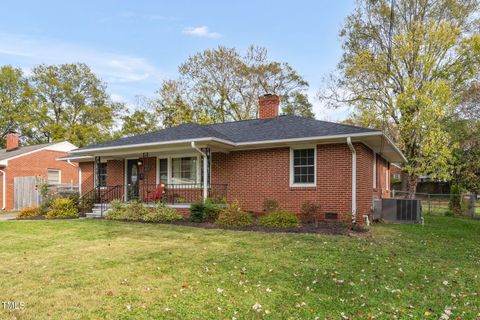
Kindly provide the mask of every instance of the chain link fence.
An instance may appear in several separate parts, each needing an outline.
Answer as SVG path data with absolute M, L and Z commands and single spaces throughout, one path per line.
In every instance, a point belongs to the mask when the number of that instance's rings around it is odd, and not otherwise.
M 480 219 L 480 207 L 477 202 L 480 200 L 477 194 L 473 193 L 451 194 L 441 194 L 419 193 L 412 193 L 404 191 L 392 190 L 390 194 L 391 198 L 397 198 L 402 199 L 406 198 L 422 200 L 422 208 L 423 214 L 442 216 L 449 216 L 460 215 L 476 219 Z M 451 208 L 451 203 L 455 201 L 459 204 L 458 208 L 456 211 Z

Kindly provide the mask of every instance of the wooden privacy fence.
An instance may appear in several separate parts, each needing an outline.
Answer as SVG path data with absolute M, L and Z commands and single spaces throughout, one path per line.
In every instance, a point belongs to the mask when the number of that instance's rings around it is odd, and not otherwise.
M 14 210 L 20 210 L 27 207 L 38 206 L 41 202 L 41 195 L 38 189 L 38 185 L 43 182 L 43 178 L 39 177 L 31 176 L 24 177 L 14 177 Z

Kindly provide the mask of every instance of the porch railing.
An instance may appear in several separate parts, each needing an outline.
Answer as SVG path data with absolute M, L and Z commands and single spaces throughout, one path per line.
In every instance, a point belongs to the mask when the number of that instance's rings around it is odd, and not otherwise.
M 127 201 L 137 201 L 149 203 L 160 202 L 171 205 L 189 204 L 203 200 L 203 184 L 163 184 L 163 186 L 159 184 L 147 184 L 141 183 L 137 186 L 127 185 L 118 185 L 102 187 L 96 187 L 83 195 L 80 199 L 80 204 L 82 213 L 86 213 L 91 211 L 95 205 L 100 205 L 101 214 L 106 210 L 109 203 L 114 200 Z M 207 189 L 209 198 L 220 199 L 227 197 L 228 184 L 210 184 Z
M 142 184 L 138 187 L 132 186 L 127 186 L 126 190 L 127 198 L 126 200 L 137 200 L 143 202 L 158 202 L 160 201 L 171 205 L 184 204 L 188 204 L 200 201 L 203 199 L 203 184 L 163 184 L 163 188 L 160 184 Z M 227 196 L 227 184 L 210 184 L 207 189 L 207 196 L 210 198 L 221 199 Z

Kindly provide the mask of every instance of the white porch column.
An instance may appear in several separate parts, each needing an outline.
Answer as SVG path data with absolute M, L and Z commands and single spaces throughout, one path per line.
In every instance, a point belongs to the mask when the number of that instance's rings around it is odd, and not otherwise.
M 206 154 L 204 152 L 202 156 L 203 158 L 203 199 L 204 201 L 207 199 L 208 195 L 208 159 Z
M 192 148 L 199 152 L 203 159 L 203 201 L 205 201 L 208 197 L 208 158 L 206 153 L 205 153 L 200 149 L 196 146 L 194 141 L 192 141 L 191 144 Z

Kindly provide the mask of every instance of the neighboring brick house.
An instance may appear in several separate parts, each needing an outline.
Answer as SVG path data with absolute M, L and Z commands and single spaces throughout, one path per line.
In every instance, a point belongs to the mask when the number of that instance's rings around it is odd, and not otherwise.
M 21 209 L 14 206 L 15 201 L 14 186 L 15 177 L 41 177 L 51 184 L 71 184 L 78 185 L 78 164 L 59 160 L 59 158 L 67 156 L 70 151 L 76 148 L 72 143 L 66 142 L 51 143 L 35 145 L 23 146 L 19 146 L 19 134 L 12 132 L 7 134 L 7 141 L 5 149 L 0 149 L 0 209 L 5 210 Z
M 301 213 L 302 205 L 307 202 L 320 204 L 323 217 L 342 219 L 345 214 L 352 214 L 361 224 L 364 215 L 370 214 L 373 199 L 389 196 L 390 162 L 403 163 L 405 159 L 401 152 L 381 131 L 289 115 L 279 115 L 279 96 L 266 95 L 259 98 L 259 119 L 204 125 L 190 123 L 146 134 L 119 139 L 74 150 L 70 159 L 79 163 L 81 172 L 81 193 L 92 194 L 94 189 L 106 199 L 116 198 L 149 200 L 156 199 L 155 193 L 161 185 L 165 186 L 165 199 L 168 204 L 181 208 L 188 208 L 189 203 L 210 196 L 218 197 L 225 196 L 229 201 L 238 200 L 243 209 L 258 213 L 263 212 L 263 204 L 266 199 L 276 199 L 282 208 Z

